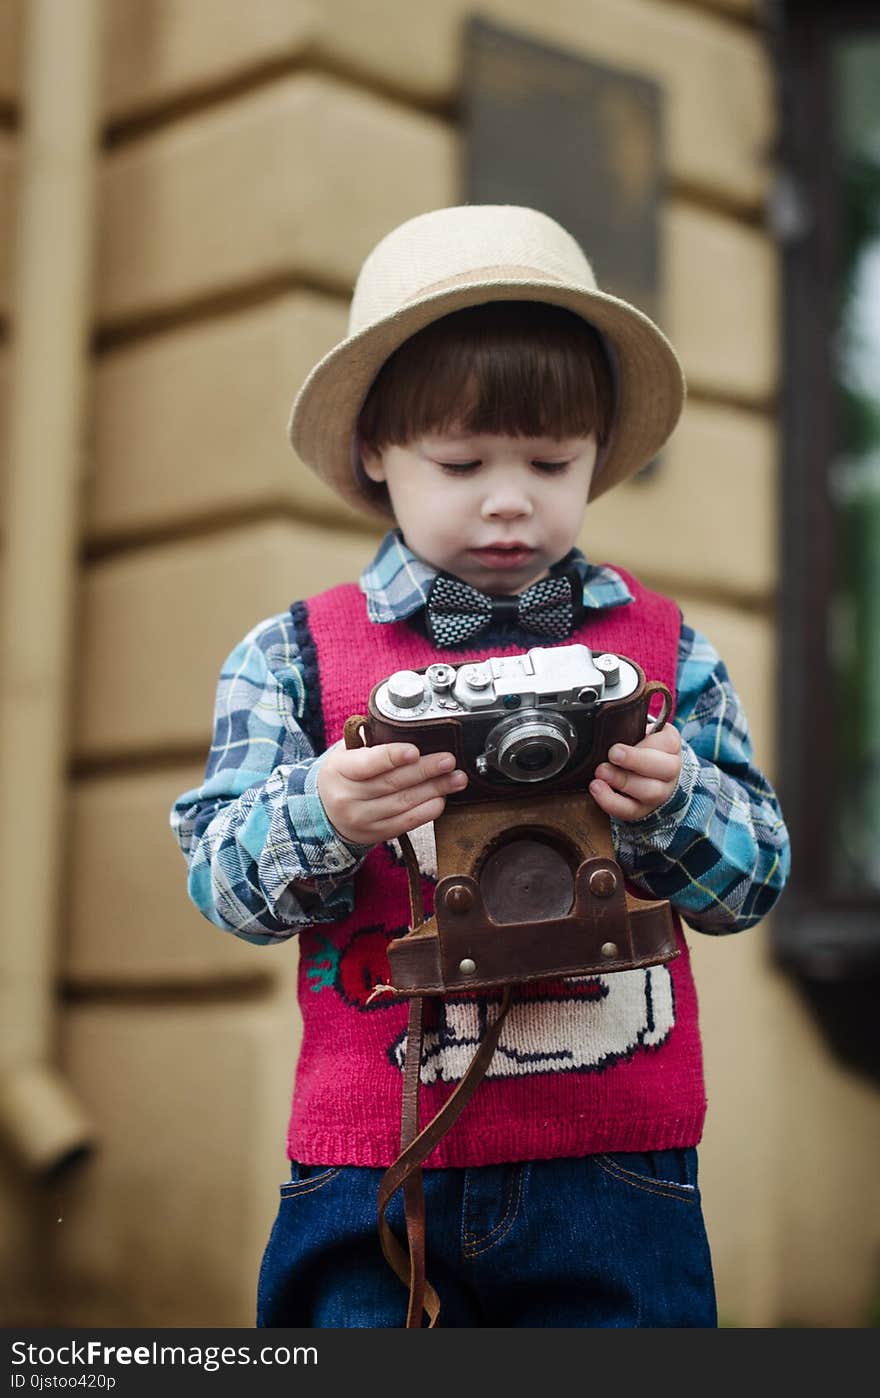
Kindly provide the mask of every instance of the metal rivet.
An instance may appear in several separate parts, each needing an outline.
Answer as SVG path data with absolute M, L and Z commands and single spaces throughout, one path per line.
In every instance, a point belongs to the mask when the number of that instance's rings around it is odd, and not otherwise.
M 459 970 L 462 974 L 469 975 L 473 973 L 476 969 L 476 963 L 470 958 L 464 958 L 459 965 Z
M 473 903 L 473 895 L 471 889 L 461 884 L 454 884 L 447 890 L 445 901 L 447 906 L 452 912 L 463 913 L 469 910 Z
M 592 873 L 589 880 L 590 892 L 595 896 L 601 898 L 610 898 L 617 888 L 617 878 L 610 869 L 599 869 Z
M 616 944 L 612 942 L 605 942 L 601 948 L 601 954 L 607 958 L 615 958 L 618 954 L 618 948 Z

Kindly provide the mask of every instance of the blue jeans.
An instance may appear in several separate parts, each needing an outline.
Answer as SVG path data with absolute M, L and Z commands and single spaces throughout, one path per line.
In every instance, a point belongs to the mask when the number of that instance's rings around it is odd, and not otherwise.
M 712 1267 L 699 1196 L 695 1149 L 675 1149 L 646 1153 L 623 1153 L 424 1172 L 427 1224 L 426 1271 L 441 1300 L 440 1327 L 713 1327 L 717 1324 Z M 265 1252 L 258 1282 L 258 1327 L 371 1328 L 405 1326 L 407 1291 L 383 1258 L 378 1236 L 375 1199 L 383 1169 L 291 1164 L 291 1181 L 282 1185 L 279 1211 Z M 406 1241 L 400 1190 L 389 1207 L 388 1219 L 402 1243 Z

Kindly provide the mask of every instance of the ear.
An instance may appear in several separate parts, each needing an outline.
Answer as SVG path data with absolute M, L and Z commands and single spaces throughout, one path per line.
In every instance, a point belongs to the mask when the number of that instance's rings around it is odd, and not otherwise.
M 360 462 L 367 477 L 375 482 L 383 482 L 386 478 L 383 457 L 382 453 L 360 442 L 359 447 Z

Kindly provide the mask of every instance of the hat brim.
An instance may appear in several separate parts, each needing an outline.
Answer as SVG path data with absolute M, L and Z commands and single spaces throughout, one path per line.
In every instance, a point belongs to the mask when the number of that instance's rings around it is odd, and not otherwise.
M 401 344 L 429 324 L 459 309 L 492 301 L 525 300 L 548 303 L 576 312 L 601 332 L 612 349 L 616 389 L 615 418 L 611 441 L 591 485 L 590 500 L 595 499 L 651 461 L 669 437 L 680 416 L 686 392 L 682 368 L 669 341 L 649 318 L 628 303 L 601 291 L 556 283 L 551 280 L 506 278 L 499 280 L 466 280 L 428 295 L 340 342 L 315 365 L 295 399 L 289 422 L 289 439 L 300 460 L 350 503 L 384 519 L 389 514 L 361 488 L 352 465 L 352 441 L 361 407 L 381 366 Z

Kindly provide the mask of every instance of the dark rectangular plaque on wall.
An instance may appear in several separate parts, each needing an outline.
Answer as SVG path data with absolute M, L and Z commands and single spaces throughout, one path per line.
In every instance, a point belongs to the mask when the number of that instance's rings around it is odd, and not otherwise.
M 558 220 L 581 243 L 602 289 L 632 302 L 654 319 L 659 311 L 659 214 L 663 182 L 662 90 L 653 80 L 591 61 L 474 18 L 466 28 L 463 78 L 465 149 L 464 198 L 471 203 L 523 204 L 539 209 Z

